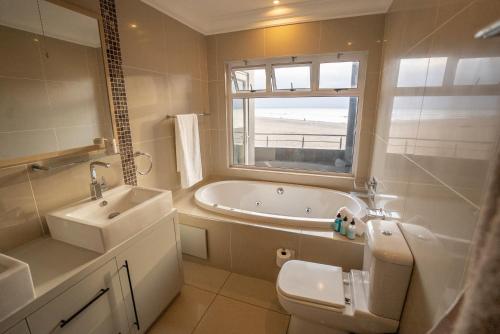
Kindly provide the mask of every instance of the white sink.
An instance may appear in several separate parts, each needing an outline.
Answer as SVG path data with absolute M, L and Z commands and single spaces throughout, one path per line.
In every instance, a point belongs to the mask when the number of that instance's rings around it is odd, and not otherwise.
M 124 185 L 103 193 L 103 198 L 96 200 L 87 200 L 49 214 L 46 217 L 52 238 L 74 245 L 101 253 L 105 252 L 137 233 L 149 225 L 155 222 L 172 210 L 173 205 L 171 191 Z
M 35 293 L 30 270 L 28 264 L 8 256 L 0 253 L 0 321 L 17 309 L 34 299 Z

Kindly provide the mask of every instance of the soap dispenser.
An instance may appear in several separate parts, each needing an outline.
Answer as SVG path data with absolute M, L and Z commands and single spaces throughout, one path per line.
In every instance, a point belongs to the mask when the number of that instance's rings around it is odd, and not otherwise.
M 356 230 L 355 221 L 353 218 L 352 220 L 348 227 L 347 231 L 347 235 L 348 239 L 354 240 L 356 235 Z

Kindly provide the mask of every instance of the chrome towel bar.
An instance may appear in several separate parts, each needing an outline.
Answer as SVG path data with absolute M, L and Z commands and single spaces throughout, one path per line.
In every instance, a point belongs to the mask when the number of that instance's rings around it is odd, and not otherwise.
M 200 116 L 210 116 L 210 114 L 208 113 L 198 113 L 195 115 Z M 177 117 L 177 115 L 167 115 L 166 118 L 168 119 L 172 119 Z

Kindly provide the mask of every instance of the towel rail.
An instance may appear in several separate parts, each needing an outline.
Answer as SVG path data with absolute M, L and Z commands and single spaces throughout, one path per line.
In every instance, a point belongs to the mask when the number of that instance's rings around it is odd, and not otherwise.
M 200 116 L 210 116 L 210 114 L 208 113 L 198 113 L 195 115 Z M 166 118 L 168 119 L 172 119 L 177 117 L 177 115 L 167 115 Z

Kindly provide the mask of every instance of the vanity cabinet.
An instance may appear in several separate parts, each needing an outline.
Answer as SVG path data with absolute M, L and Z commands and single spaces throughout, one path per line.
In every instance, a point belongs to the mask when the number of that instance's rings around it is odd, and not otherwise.
M 62 333 L 82 334 L 93 333 L 128 333 L 126 315 L 118 272 L 115 260 L 113 259 L 105 264 L 78 283 L 27 317 L 31 334 Z
M 178 259 L 175 234 L 174 218 L 167 216 L 160 221 L 143 236 L 118 255 L 116 259 L 119 268 L 119 274 L 129 321 L 130 333 L 144 333 L 180 291 L 182 285 L 182 281 Z

